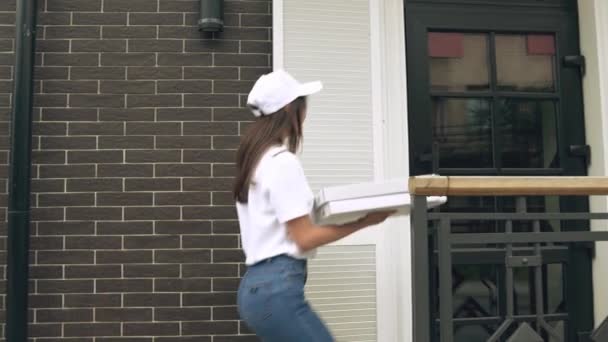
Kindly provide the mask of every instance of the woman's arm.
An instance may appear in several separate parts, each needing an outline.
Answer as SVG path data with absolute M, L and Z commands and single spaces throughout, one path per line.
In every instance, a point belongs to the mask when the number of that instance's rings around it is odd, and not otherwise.
M 387 219 L 393 212 L 378 212 L 369 214 L 360 220 L 342 225 L 334 225 L 320 226 L 313 223 L 309 215 L 304 216 L 291 220 L 286 223 L 289 236 L 296 244 L 301 251 L 305 252 L 341 239 L 361 229 L 381 223 Z

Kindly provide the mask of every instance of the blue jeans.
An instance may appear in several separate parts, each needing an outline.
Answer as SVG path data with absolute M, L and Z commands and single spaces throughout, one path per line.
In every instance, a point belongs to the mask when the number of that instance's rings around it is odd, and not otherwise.
M 333 342 L 334 340 L 327 328 L 314 311 L 310 307 L 304 296 L 304 287 L 307 276 L 307 268 L 306 261 L 295 259 L 284 255 L 271 258 L 249 267 L 239 286 L 238 295 L 238 308 L 240 316 L 248 326 L 264 342 Z

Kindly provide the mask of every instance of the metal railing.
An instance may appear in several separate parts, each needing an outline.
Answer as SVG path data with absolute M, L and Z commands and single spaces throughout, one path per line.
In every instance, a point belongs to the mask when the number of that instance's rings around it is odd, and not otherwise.
M 527 212 L 527 198 L 539 196 L 575 196 L 608 195 L 608 177 L 466 177 L 420 176 L 410 178 L 410 192 L 413 197 L 412 224 L 412 241 L 414 337 L 414 342 L 455 342 L 455 328 L 460 324 L 484 324 L 492 327 L 487 342 L 598 341 L 608 341 L 608 320 L 595 330 L 560 332 L 551 323 L 557 321 L 566 322 L 572 326 L 592 327 L 593 323 L 588 315 L 569 312 L 552 313 L 547 310 L 543 290 L 547 280 L 543 278 L 543 267 L 548 264 L 567 263 L 575 251 L 589 251 L 589 245 L 599 241 L 608 241 L 608 231 L 589 231 L 589 222 L 593 220 L 608 220 L 608 213 L 570 212 Z M 499 263 L 504 271 L 500 280 L 504 295 L 501 301 L 500 314 L 481 317 L 456 318 L 454 312 L 453 260 L 470 249 L 474 250 L 497 251 L 492 260 L 474 260 L 469 264 Z M 426 196 L 478 196 L 515 197 L 515 212 L 431 212 L 427 210 Z M 516 311 L 514 272 L 521 268 L 529 270 L 530 291 L 536 294 L 532 299 L 534 308 L 528 315 Z M 492 221 L 501 227 L 490 232 L 453 232 L 453 222 Z M 574 222 L 578 227 L 572 230 L 565 228 L 541 229 L 541 222 L 559 222 L 558 227 L 565 227 Z M 591 293 L 581 293 L 588 301 L 592 301 Z M 432 286 L 438 286 L 436 296 L 431 296 Z M 513 229 L 524 223 L 528 229 Z

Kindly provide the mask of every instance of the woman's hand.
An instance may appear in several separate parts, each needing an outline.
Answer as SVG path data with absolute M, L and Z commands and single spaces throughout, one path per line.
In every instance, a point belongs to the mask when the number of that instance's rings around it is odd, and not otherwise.
M 362 228 L 364 228 L 377 225 L 385 221 L 388 217 L 392 216 L 395 212 L 396 211 L 381 211 L 379 212 L 373 212 L 368 214 L 362 218 L 357 221 L 356 220 L 356 224 Z

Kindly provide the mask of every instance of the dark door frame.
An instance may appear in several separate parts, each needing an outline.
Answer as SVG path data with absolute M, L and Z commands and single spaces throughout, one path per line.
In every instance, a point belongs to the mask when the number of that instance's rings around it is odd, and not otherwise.
M 410 0 L 405 3 L 408 93 L 408 116 L 410 151 L 410 175 L 417 175 L 438 172 L 436 158 L 433 153 L 431 106 L 427 33 L 432 30 L 444 31 L 520 33 L 524 32 L 555 33 L 557 45 L 557 82 L 560 105 L 558 109 L 558 126 L 560 169 L 554 170 L 548 169 L 532 170 L 522 169 L 500 170 L 461 170 L 461 173 L 478 174 L 542 175 L 553 174 L 579 176 L 588 174 L 585 159 L 570 154 L 570 146 L 585 145 L 584 116 L 581 69 L 563 66 L 563 56 L 580 55 L 577 5 L 575 0 L 545 0 L 544 4 L 537 1 L 517 0 L 506 6 L 495 0 Z M 566 298 L 576 298 L 576 305 L 570 305 L 568 309 L 570 316 L 569 323 L 571 334 L 567 339 L 574 341 L 577 333 L 588 332 L 593 329 L 593 296 L 591 254 L 586 246 L 570 248 L 567 279 L 580 279 L 576 282 L 567 281 Z M 587 199 L 561 198 L 561 210 L 572 212 L 589 210 Z M 590 225 L 586 222 L 572 222 L 573 229 L 587 230 Z

